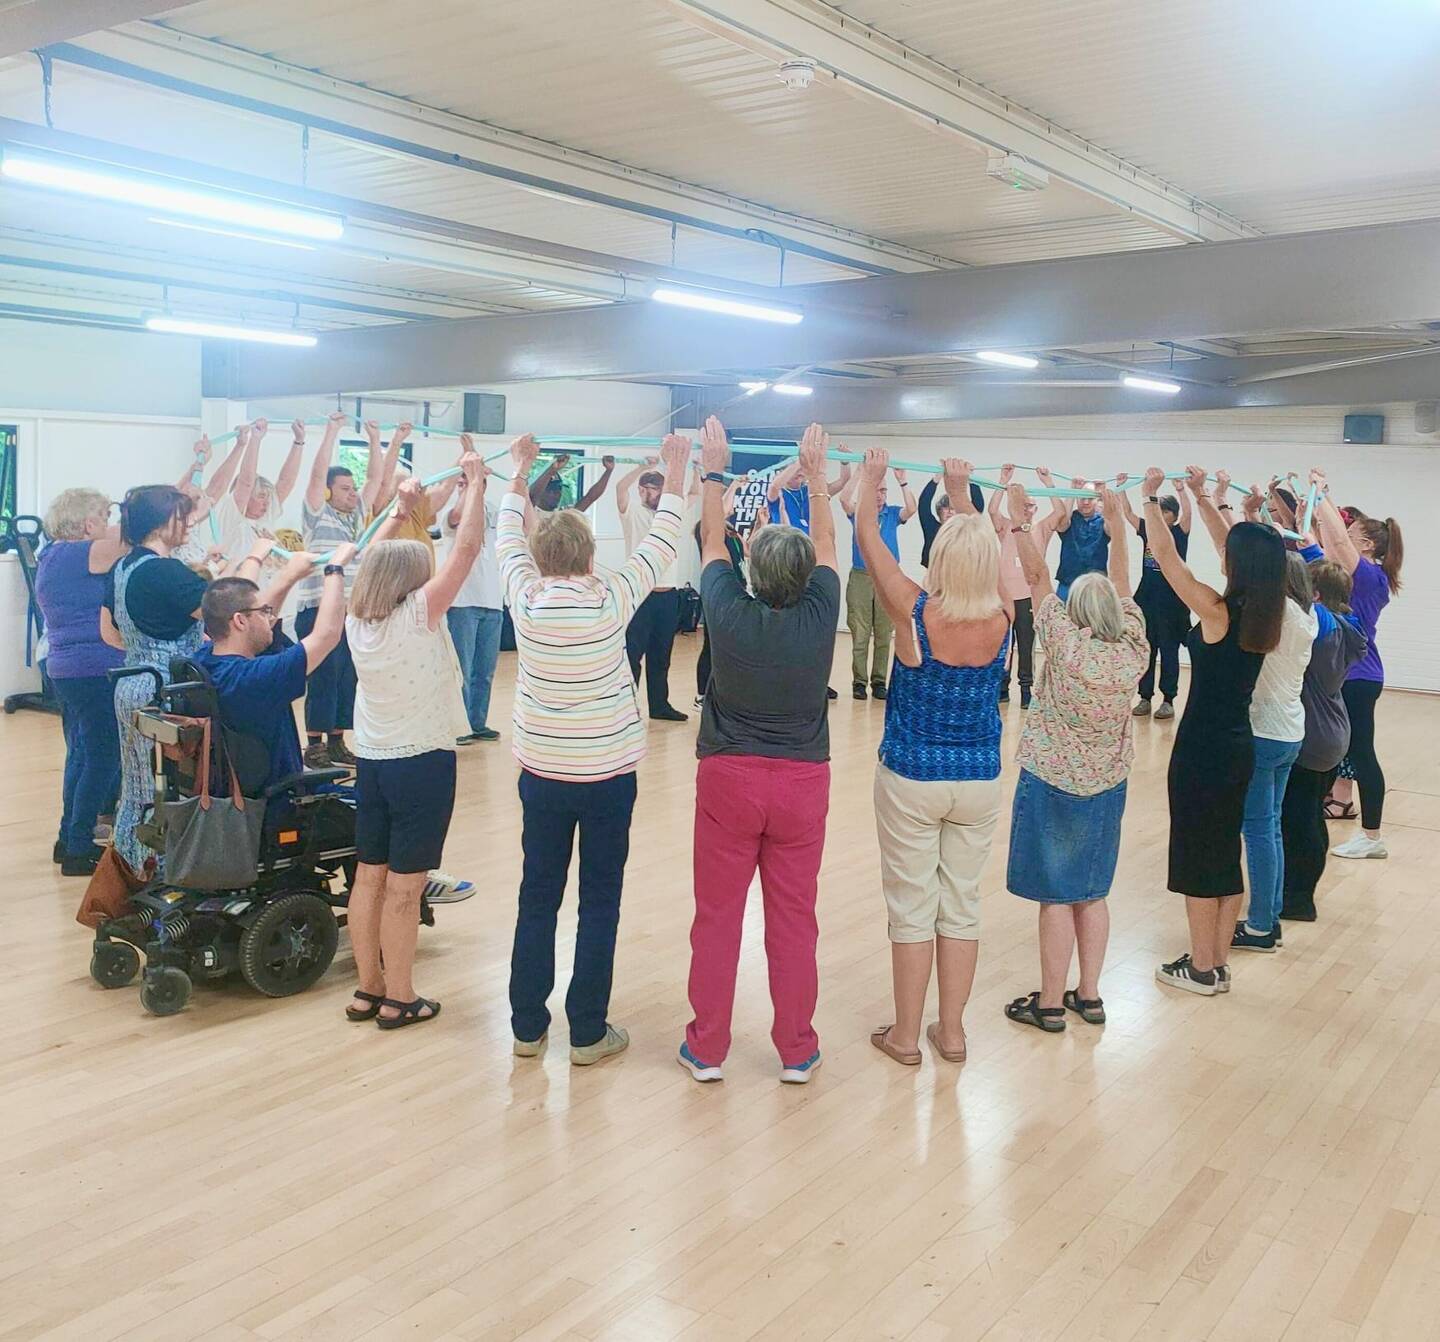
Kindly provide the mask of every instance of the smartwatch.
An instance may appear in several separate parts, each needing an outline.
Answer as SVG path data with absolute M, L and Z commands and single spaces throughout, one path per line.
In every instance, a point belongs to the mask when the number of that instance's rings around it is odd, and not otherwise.
M 339 564 L 326 564 L 323 570 L 323 577 L 338 575 L 343 577 L 346 571 L 344 566 Z
M 707 473 L 703 476 L 704 483 L 713 483 L 725 486 L 727 482 L 723 474 L 719 472 L 712 471 Z

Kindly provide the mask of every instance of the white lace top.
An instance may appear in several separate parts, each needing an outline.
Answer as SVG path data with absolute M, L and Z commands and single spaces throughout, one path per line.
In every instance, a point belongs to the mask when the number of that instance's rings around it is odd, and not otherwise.
M 369 759 L 409 758 L 435 750 L 454 750 L 457 738 L 470 732 L 463 701 L 461 669 L 444 619 L 434 631 L 430 630 L 424 589 L 412 592 L 390 617 L 381 621 L 363 621 L 347 616 L 346 633 L 357 674 L 357 689 L 354 711 L 354 745 L 356 756 Z

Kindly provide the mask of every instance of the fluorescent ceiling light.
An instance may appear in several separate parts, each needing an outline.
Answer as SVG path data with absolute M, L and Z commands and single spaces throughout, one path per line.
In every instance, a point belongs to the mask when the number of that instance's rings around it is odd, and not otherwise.
M 777 393 L 795 396 L 808 396 L 812 394 L 814 388 L 808 385 L 792 383 L 778 383 L 773 386 L 772 390 Z
M 795 309 L 774 306 L 697 290 L 658 287 L 650 293 L 653 300 L 662 303 L 727 315 L 791 325 L 800 323 L 803 319 L 803 313 Z
M 972 356 L 976 359 L 994 364 L 1023 369 L 1035 369 L 1039 365 L 1039 360 L 1032 356 L 1016 354 L 1001 351 L 983 350 L 977 352 Z
M 738 384 L 747 395 L 754 395 L 765 390 L 769 387 L 769 383 L 765 381 L 743 381 Z
M 1181 385 L 1173 382 L 1133 375 L 1125 375 L 1122 379 L 1123 385 L 1132 389 L 1171 395 L 1178 393 L 1182 390 Z
M 172 179 L 148 175 L 121 175 L 85 165 L 79 160 L 68 162 L 37 157 L 7 149 L 0 163 L 0 175 L 20 183 L 106 200 L 123 205 L 139 206 L 171 215 L 210 220 L 221 225 L 291 235 L 322 241 L 335 241 L 343 235 L 343 221 L 337 216 L 269 202 L 257 197 L 209 191 Z
M 262 343 L 305 348 L 314 347 L 317 343 L 316 336 L 295 332 L 233 326 L 220 323 L 160 316 L 146 319 L 146 327 L 153 332 Z
M 172 219 L 153 215 L 148 221 L 149 223 L 225 237 L 312 252 L 316 250 L 313 245 L 292 239 L 233 230 L 186 220 Z

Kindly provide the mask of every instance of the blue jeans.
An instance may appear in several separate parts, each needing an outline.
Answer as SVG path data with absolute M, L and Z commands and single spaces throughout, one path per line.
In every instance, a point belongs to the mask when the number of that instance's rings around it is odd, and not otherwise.
M 62 706 L 66 754 L 63 787 L 63 806 L 60 835 L 66 855 L 75 858 L 98 858 L 100 851 L 92 839 L 97 816 L 113 812 L 120 784 L 120 749 L 112 686 L 106 676 L 58 679 L 51 681 Z
M 463 674 L 465 706 L 471 731 L 476 732 L 486 729 L 493 677 L 499 655 L 503 612 L 499 609 L 471 606 L 460 607 L 452 606 L 447 612 L 447 622 Z
M 1299 756 L 1302 743 L 1254 737 L 1255 760 L 1254 769 L 1246 795 L 1242 828 L 1250 887 L 1250 903 L 1246 921 L 1257 932 L 1270 932 L 1275 928 L 1283 902 L 1284 880 L 1284 856 L 1281 823 L 1283 801 L 1290 772 Z
M 566 886 L 576 830 L 580 837 L 578 920 L 571 981 L 565 1002 L 572 1047 L 597 1043 L 606 1033 L 624 868 L 628 855 L 631 818 L 638 790 L 634 772 L 597 782 L 568 782 L 544 778 L 522 769 L 518 783 L 523 813 L 523 864 L 509 988 L 514 1037 L 528 1042 L 540 1039 L 552 1020 L 546 1003 L 554 985 L 557 917 Z

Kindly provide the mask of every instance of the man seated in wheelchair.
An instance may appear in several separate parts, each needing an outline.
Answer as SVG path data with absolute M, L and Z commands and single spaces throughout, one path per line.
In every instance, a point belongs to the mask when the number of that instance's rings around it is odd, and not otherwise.
M 354 555 L 353 545 L 340 548 L 327 569 L 314 629 L 298 643 L 272 652 L 273 634 L 279 610 L 293 585 L 314 568 L 311 555 L 295 555 L 265 592 L 246 577 L 220 578 L 208 587 L 201 605 L 206 632 L 211 641 L 192 660 L 211 683 L 228 750 L 246 796 L 259 797 L 279 783 L 306 773 L 293 705 L 306 694 L 306 679 L 338 645 L 344 629 L 345 609 L 344 564 Z M 303 842 L 309 851 L 329 853 L 344 848 L 346 877 L 354 873 L 354 790 L 336 781 L 349 770 L 313 771 L 298 787 L 272 799 L 267 808 L 264 850 L 284 852 L 286 841 Z M 435 870 L 423 891 L 429 904 L 456 903 L 475 894 L 474 884 Z M 291 797 L 319 792 L 334 796 L 334 804 L 305 807 L 309 814 L 301 816 Z M 227 795 L 230 780 L 212 775 L 210 789 L 214 795 Z M 310 843 L 312 826 L 319 829 L 318 842 Z

